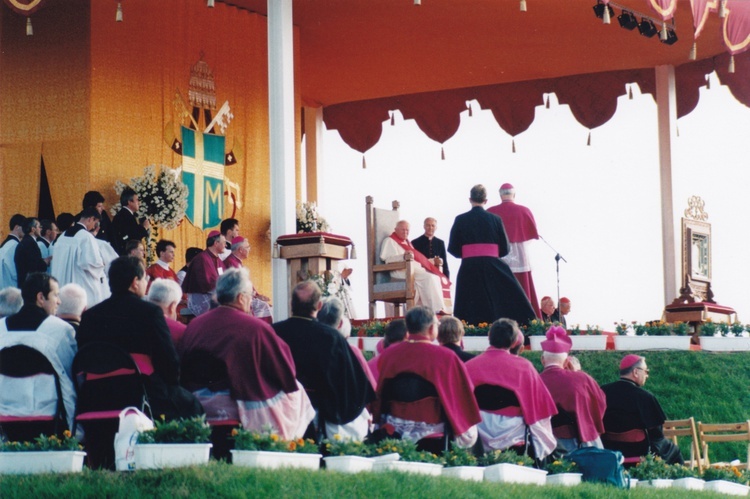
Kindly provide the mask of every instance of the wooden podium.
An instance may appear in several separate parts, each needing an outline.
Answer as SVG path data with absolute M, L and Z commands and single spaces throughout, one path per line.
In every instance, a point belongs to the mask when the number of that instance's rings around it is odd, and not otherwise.
M 350 246 L 354 247 L 350 237 L 322 232 L 311 232 L 286 235 L 278 237 L 275 244 L 274 252 L 279 257 L 287 260 L 287 266 L 288 284 L 290 291 L 300 282 L 305 280 L 311 275 L 320 274 L 332 270 L 338 270 L 337 265 L 338 260 L 345 260 L 350 258 Z

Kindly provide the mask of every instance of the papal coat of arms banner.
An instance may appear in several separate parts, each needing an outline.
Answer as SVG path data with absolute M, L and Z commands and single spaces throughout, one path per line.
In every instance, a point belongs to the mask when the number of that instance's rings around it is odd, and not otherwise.
M 225 166 L 237 163 L 234 151 L 225 152 L 226 138 L 223 134 L 233 117 L 228 102 L 224 103 L 212 119 L 212 114 L 216 108 L 216 99 L 213 75 L 206 62 L 201 60 L 192 67 L 189 91 L 190 112 L 178 90 L 173 102 L 182 122 L 188 123 L 180 126 L 180 138 L 175 138 L 173 126 L 171 122 L 165 127 L 165 140 L 174 151 L 182 155 L 182 181 L 187 186 L 189 191 L 186 215 L 191 223 L 202 230 L 219 225 L 224 216 L 224 196 L 232 189 L 236 190 L 230 196 L 236 208 L 241 207 L 241 203 L 238 185 L 225 178 Z

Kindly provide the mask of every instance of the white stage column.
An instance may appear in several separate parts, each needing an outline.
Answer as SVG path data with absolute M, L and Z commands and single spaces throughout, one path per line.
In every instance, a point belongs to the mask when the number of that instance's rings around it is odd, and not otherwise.
M 665 305 L 669 305 L 675 299 L 678 287 L 675 238 L 674 204 L 672 186 L 672 160 L 673 140 L 676 136 L 677 117 L 676 104 L 674 66 L 656 66 L 655 72 L 656 82 L 656 96 L 658 120 L 660 182 L 662 217 L 662 230 L 664 293 Z
M 271 184 L 271 241 L 276 241 L 277 237 L 295 232 L 295 127 L 294 96 L 292 0 L 267 0 L 268 22 L 269 121 Z M 287 262 L 282 259 L 272 259 L 274 321 L 285 320 L 288 316 L 288 304 L 291 295 L 287 283 Z

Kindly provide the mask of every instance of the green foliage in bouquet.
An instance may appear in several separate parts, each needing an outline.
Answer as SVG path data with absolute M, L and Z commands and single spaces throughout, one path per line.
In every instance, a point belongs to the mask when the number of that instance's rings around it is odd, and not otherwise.
M 41 435 L 32 441 L 26 441 L 22 442 L 14 441 L 0 442 L 0 452 L 20 452 L 43 451 L 72 451 L 83 450 L 77 438 L 73 437 L 69 430 L 65 430 L 61 438 L 55 435 Z
M 442 459 L 438 456 L 429 452 L 417 450 L 416 444 L 408 440 L 392 439 L 387 438 L 376 444 L 374 456 L 396 453 L 400 454 L 400 460 L 410 462 L 421 462 L 437 464 L 443 464 Z
M 236 429 L 231 432 L 235 440 L 235 449 L 240 450 L 251 450 L 277 452 L 292 452 L 312 454 L 319 453 L 319 448 L 312 439 L 298 439 L 289 441 L 281 439 L 278 434 L 269 430 L 260 432 L 242 429 Z
M 210 443 L 211 427 L 205 420 L 205 415 L 186 419 L 177 419 L 166 421 L 163 414 L 160 419 L 154 421 L 155 428 L 138 433 L 138 444 L 169 443 Z

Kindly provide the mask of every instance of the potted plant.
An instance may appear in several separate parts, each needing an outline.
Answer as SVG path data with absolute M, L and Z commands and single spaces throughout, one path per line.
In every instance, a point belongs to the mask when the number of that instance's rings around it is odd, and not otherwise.
M 231 432 L 235 440 L 235 449 L 231 451 L 232 455 L 232 463 L 239 466 L 263 468 L 267 469 L 290 468 L 299 468 L 317 470 L 320 465 L 321 454 L 318 447 L 313 440 L 309 439 L 284 440 L 276 433 L 270 430 L 260 432 L 242 429 L 236 429 Z
M 546 332 L 552 325 L 552 323 L 537 319 L 533 319 L 526 327 L 525 335 L 529 336 L 531 348 L 534 351 L 541 351 L 541 342 L 546 339 Z
M 700 341 L 701 349 L 707 351 L 743 351 L 750 350 L 750 338 L 741 335 L 744 329 L 741 323 L 737 322 L 730 325 L 729 323 L 715 323 L 709 318 L 700 326 Z
M 566 460 L 554 460 L 545 467 L 548 473 L 546 477 L 546 485 L 557 485 L 572 486 L 580 484 L 581 482 L 582 473 L 579 472 L 579 468 L 575 462 Z
M 572 341 L 572 350 L 579 350 L 589 351 L 606 350 L 607 336 L 602 334 L 602 331 L 600 327 L 596 325 L 587 325 L 585 331 L 581 331 L 580 327 L 577 324 L 570 332 L 570 337 Z
M 691 490 L 703 490 L 704 488 L 705 481 L 699 478 L 698 477 L 695 471 L 683 465 L 675 464 L 670 467 L 670 476 L 673 480 L 672 487 Z
M 486 466 L 484 476 L 486 481 L 517 483 L 523 483 L 540 485 L 544 485 L 546 482 L 547 471 L 533 468 L 534 461 L 530 457 L 518 454 L 512 450 L 497 450 L 485 454 L 479 459 L 480 464 Z
M 464 449 L 454 445 L 451 449 L 443 452 L 442 456 L 445 466 L 442 471 L 443 476 L 447 476 L 467 480 L 482 481 L 484 476 L 484 468 L 479 465 L 478 460 L 471 451 L 471 449 Z
M 629 470 L 630 476 L 638 480 L 638 487 L 668 488 L 672 486 L 671 467 L 663 461 L 660 457 L 649 454 L 640 460 L 642 461 Z
M 324 457 L 325 467 L 329 470 L 347 473 L 354 473 L 372 470 L 373 462 L 369 457 L 373 451 L 372 447 L 362 442 L 350 439 L 344 438 L 340 434 L 335 434 L 332 439 L 323 441 L 323 447 L 328 456 Z
M 410 473 L 437 476 L 441 474 L 443 464 L 441 458 L 429 452 L 417 450 L 416 444 L 408 440 L 396 439 L 387 438 L 378 443 L 375 448 L 375 455 L 386 455 L 396 453 L 401 457 L 397 461 L 391 460 L 386 461 L 376 460 L 373 466 L 373 471 L 398 471 Z
M 84 457 L 86 453 L 82 451 L 82 447 L 77 439 L 71 435 L 71 431 L 65 430 L 61 438 L 54 435 L 49 436 L 41 435 L 30 442 L 0 442 L 0 474 L 69 473 L 82 471 Z
M 208 462 L 212 445 L 210 441 L 211 433 L 211 427 L 205 420 L 205 415 L 191 418 L 166 421 L 163 414 L 160 419 L 154 421 L 154 428 L 139 433 L 135 449 L 135 469 L 159 469 L 180 467 L 204 464 Z
M 614 338 L 615 346 L 615 350 L 625 351 L 646 350 L 661 350 L 665 349 L 680 350 L 690 350 L 690 337 L 673 334 L 673 326 L 663 321 L 659 320 L 657 321 L 651 321 L 644 324 L 637 323 L 633 323 L 633 328 L 635 335 L 620 334 Z
M 746 485 L 750 478 L 747 471 L 741 471 L 735 466 L 727 466 L 725 467 L 709 467 L 703 471 L 702 477 L 705 482 L 704 490 L 717 492 L 732 495 L 748 495 L 750 488 Z
M 463 346 L 466 351 L 478 352 L 486 350 L 489 345 L 488 333 L 490 324 L 483 322 L 476 325 L 469 325 L 462 321 L 465 333 L 463 339 Z
M 678 321 L 672 324 L 672 330 L 675 335 L 680 336 L 686 336 L 690 335 L 690 327 L 689 323 Z
M 351 345 L 364 351 L 376 352 L 378 343 L 383 340 L 385 328 L 386 328 L 390 321 L 385 321 L 375 320 L 366 322 L 359 327 L 356 334 L 352 334 L 348 339 L 348 341 Z

